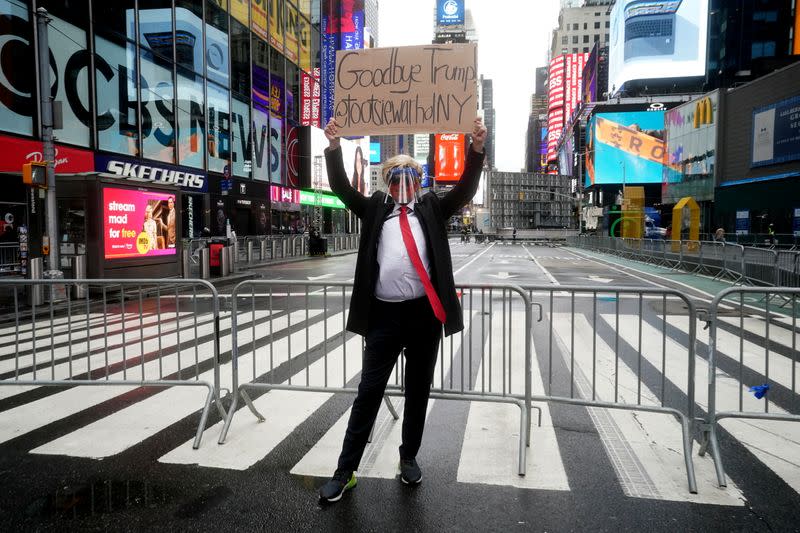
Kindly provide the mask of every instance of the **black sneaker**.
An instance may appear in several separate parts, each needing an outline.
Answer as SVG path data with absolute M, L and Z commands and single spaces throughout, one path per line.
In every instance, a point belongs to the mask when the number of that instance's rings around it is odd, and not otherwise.
M 401 459 L 400 464 L 400 472 L 401 470 L 400 480 L 407 485 L 418 485 L 422 479 L 422 472 L 415 459 Z
M 344 492 L 356 486 L 357 482 L 355 475 L 352 471 L 345 471 L 337 470 L 332 479 L 325 484 L 319 491 L 320 500 L 331 503 L 339 501 L 342 497 Z

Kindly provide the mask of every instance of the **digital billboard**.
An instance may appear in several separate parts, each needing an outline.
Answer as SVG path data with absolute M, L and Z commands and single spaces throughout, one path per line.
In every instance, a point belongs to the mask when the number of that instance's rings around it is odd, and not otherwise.
M 465 15 L 464 0 L 437 0 L 437 24 L 440 26 L 464 24 L 465 20 Z
M 612 9 L 610 23 L 609 68 L 609 94 L 617 94 L 630 80 L 641 80 L 703 76 L 706 72 L 706 49 L 708 25 L 708 0 L 618 0 Z
M 103 227 L 104 255 L 105 259 L 140 258 L 177 254 L 175 196 L 169 192 L 151 191 L 106 187 L 102 193 L 103 211 Z
M 753 167 L 782 163 L 800 159 L 800 96 L 797 96 L 753 110 L 752 153 L 751 163 Z
M 587 172 L 586 187 L 598 184 L 627 184 L 662 183 L 663 166 L 665 154 L 664 109 L 659 110 L 606 113 L 597 113 L 591 117 L 586 129 L 587 156 L 586 163 Z
M 321 48 L 320 52 L 321 74 L 320 80 L 323 89 L 321 97 L 322 115 L 322 123 L 326 124 L 329 118 L 333 116 L 336 59 L 336 50 L 364 49 L 364 25 L 365 21 L 364 0 L 321 0 Z
M 666 111 L 665 118 L 665 144 L 666 158 L 663 171 L 662 203 L 677 203 L 682 197 L 691 196 L 698 201 L 714 200 L 714 168 L 716 161 L 716 125 L 718 117 L 718 92 L 714 91 L 700 98 Z
M 366 196 L 370 195 L 370 167 L 369 157 L 371 144 L 369 136 L 353 140 L 340 139 L 345 170 L 351 184 L 357 190 Z M 312 156 L 311 173 L 311 185 L 312 189 L 330 190 L 329 182 L 324 154 L 324 149 L 328 147 L 329 143 L 322 130 L 311 126 L 311 152 Z
M 551 60 L 550 64 L 548 88 L 548 118 L 547 161 L 555 161 L 557 157 L 558 142 L 564 127 L 581 101 L 581 83 L 583 70 L 589 55 L 588 53 L 559 55 Z
M 376 164 L 381 162 L 381 147 L 380 143 L 375 142 L 371 142 L 369 146 L 370 146 L 369 155 L 369 162 L 372 163 L 376 163 Z
M 458 182 L 465 168 L 465 157 L 464 134 L 437 134 L 435 137 L 435 175 L 437 183 L 453 183 Z

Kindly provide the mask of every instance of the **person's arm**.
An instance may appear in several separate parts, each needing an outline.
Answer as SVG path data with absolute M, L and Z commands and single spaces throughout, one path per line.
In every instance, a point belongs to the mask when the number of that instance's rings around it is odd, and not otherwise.
M 343 163 L 342 152 L 336 130 L 336 123 L 334 119 L 331 119 L 325 129 L 325 134 L 329 141 L 329 147 L 324 150 L 325 154 L 328 178 L 331 189 L 336 195 L 345 205 L 349 209 L 358 217 L 362 219 L 366 212 L 368 204 L 367 198 L 354 189 L 347 176 Z
M 457 185 L 446 195 L 441 200 L 440 205 L 444 218 L 448 219 L 469 202 L 474 196 L 479 185 L 484 159 L 484 144 L 488 133 L 479 118 L 475 120 L 475 125 L 472 136 L 472 144 L 468 152 L 465 169 Z

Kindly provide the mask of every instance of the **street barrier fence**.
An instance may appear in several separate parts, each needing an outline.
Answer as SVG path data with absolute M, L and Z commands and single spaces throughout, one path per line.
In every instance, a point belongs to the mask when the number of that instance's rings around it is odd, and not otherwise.
M 518 474 L 525 475 L 533 409 L 542 410 L 533 403 L 555 403 L 591 407 L 588 414 L 600 422 L 609 408 L 671 415 L 678 421 L 689 491 L 697 491 L 692 455 L 694 435 L 699 438 L 701 455 L 710 450 L 721 487 L 726 481 L 717 433 L 719 421 L 726 418 L 800 421 L 800 403 L 797 380 L 800 288 L 731 288 L 719 294 L 706 309 L 678 290 L 650 288 L 602 288 L 542 285 L 529 286 L 468 284 L 457 286 L 466 329 L 441 341 L 431 392 L 431 398 L 506 403 L 520 407 Z M 345 330 L 352 285 L 347 282 L 323 281 L 247 280 L 235 286 L 230 296 L 221 296 L 207 281 L 170 279 L 78 280 L 0 280 L 4 314 L 0 319 L 0 386 L 132 385 L 137 386 L 198 386 L 207 388 L 193 445 L 198 448 L 213 403 L 224 422 L 218 443 L 224 444 L 241 399 L 257 419 L 269 421 L 275 413 L 260 413 L 253 396 L 274 390 L 356 394 L 364 341 Z M 660 260 L 691 251 L 693 243 L 682 243 L 674 253 L 670 243 L 640 243 L 625 246 L 625 254 L 651 253 Z M 399 418 L 392 397 L 403 397 L 405 368 L 402 354 L 389 381 L 384 400 L 392 417 Z M 723 255 L 729 247 L 709 246 L 694 267 L 741 260 L 738 255 Z M 696 353 L 699 320 L 710 325 L 707 359 Z M 230 360 L 221 360 L 220 343 L 231 344 Z M 232 397 L 227 411 L 220 398 L 227 389 Z M 757 385 L 766 391 L 756 399 L 748 388 Z M 695 388 L 707 372 L 706 387 Z M 763 347 L 751 341 L 763 339 Z
M 251 398 L 252 391 L 287 390 L 339 393 L 357 393 L 358 382 L 354 378 L 361 369 L 363 348 L 361 339 L 344 331 L 352 284 L 344 282 L 321 282 L 248 280 L 236 285 L 231 296 L 232 336 L 232 389 L 235 393 L 219 441 L 225 443 L 240 396 L 254 415 L 261 421 L 269 419 L 258 411 Z M 525 475 L 526 448 L 530 443 L 531 337 L 525 334 L 531 327 L 531 307 L 526 292 L 513 285 L 463 285 L 456 288 L 460 293 L 466 327 L 464 331 L 442 339 L 431 391 L 431 398 L 511 403 L 520 407 L 519 474 Z M 403 396 L 405 364 L 401 355 L 386 389 L 385 402 L 394 418 L 399 418 L 389 397 Z M 308 325 L 315 322 L 323 324 L 312 336 Z M 288 333 L 274 336 L 276 328 Z M 512 306 L 522 313 L 512 313 Z
M 542 393 L 532 393 L 531 400 L 602 408 L 652 412 L 674 416 L 679 423 L 682 435 L 683 453 L 689 490 L 696 494 L 697 486 L 692 458 L 693 428 L 695 417 L 695 347 L 697 310 L 693 301 L 677 290 L 640 288 L 596 289 L 591 287 L 542 285 L 524 287 L 532 304 L 540 308 L 548 319 L 542 326 L 535 323 L 532 334 L 540 338 L 540 346 L 546 346 L 546 359 L 538 359 L 544 381 Z M 677 320 L 688 322 L 688 344 L 679 346 L 672 342 L 667 332 L 668 324 Z M 554 339 L 569 339 L 567 346 Z
M 579 248 L 617 255 L 625 258 L 667 267 L 672 269 L 713 276 L 718 279 L 725 279 L 741 284 L 793 287 L 800 287 L 800 251 L 746 246 L 740 244 L 715 241 L 672 241 L 656 239 L 635 239 L 604 236 L 577 236 L 567 238 L 567 244 Z
M 1 280 L 0 287 L 4 299 L 11 304 L 0 327 L 0 385 L 13 386 L 137 385 L 151 387 L 196 386 L 208 388 L 193 446 L 199 447 L 211 405 L 215 404 L 221 416 L 226 414 L 220 399 L 219 336 L 219 301 L 216 289 L 204 280 L 109 279 L 105 280 L 77 280 Z M 26 295 L 43 291 L 45 304 Z M 83 298 L 73 299 L 73 292 L 82 294 Z
M 709 335 L 708 352 L 708 413 L 701 432 L 700 455 L 709 450 L 714 460 L 719 486 L 726 487 L 726 477 L 717 436 L 719 420 L 728 418 L 758 420 L 800 422 L 800 398 L 797 381 L 798 373 L 798 303 L 800 299 L 800 288 L 746 288 L 734 287 L 720 292 L 711 302 L 708 314 Z M 764 347 L 756 346 L 746 341 L 743 334 L 733 339 L 730 333 L 731 327 L 737 327 L 740 332 L 747 330 L 764 338 Z M 768 302 L 783 299 L 794 312 L 789 315 L 774 312 Z M 765 309 L 760 321 L 751 317 L 752 302 L 766 302 Z M 748 431 L 761 431 L 756 428 Z

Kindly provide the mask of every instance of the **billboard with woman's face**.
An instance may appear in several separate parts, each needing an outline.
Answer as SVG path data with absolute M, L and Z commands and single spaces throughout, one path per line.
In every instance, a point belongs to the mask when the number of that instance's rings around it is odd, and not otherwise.
M 109 259 L 138 258 L 168 255 L 176 255 L 177 249 L 171 237 L 175 235 L 175 196 L 169 192 L 139 190 L 105 187 L 102 193 L 104 258 Z

